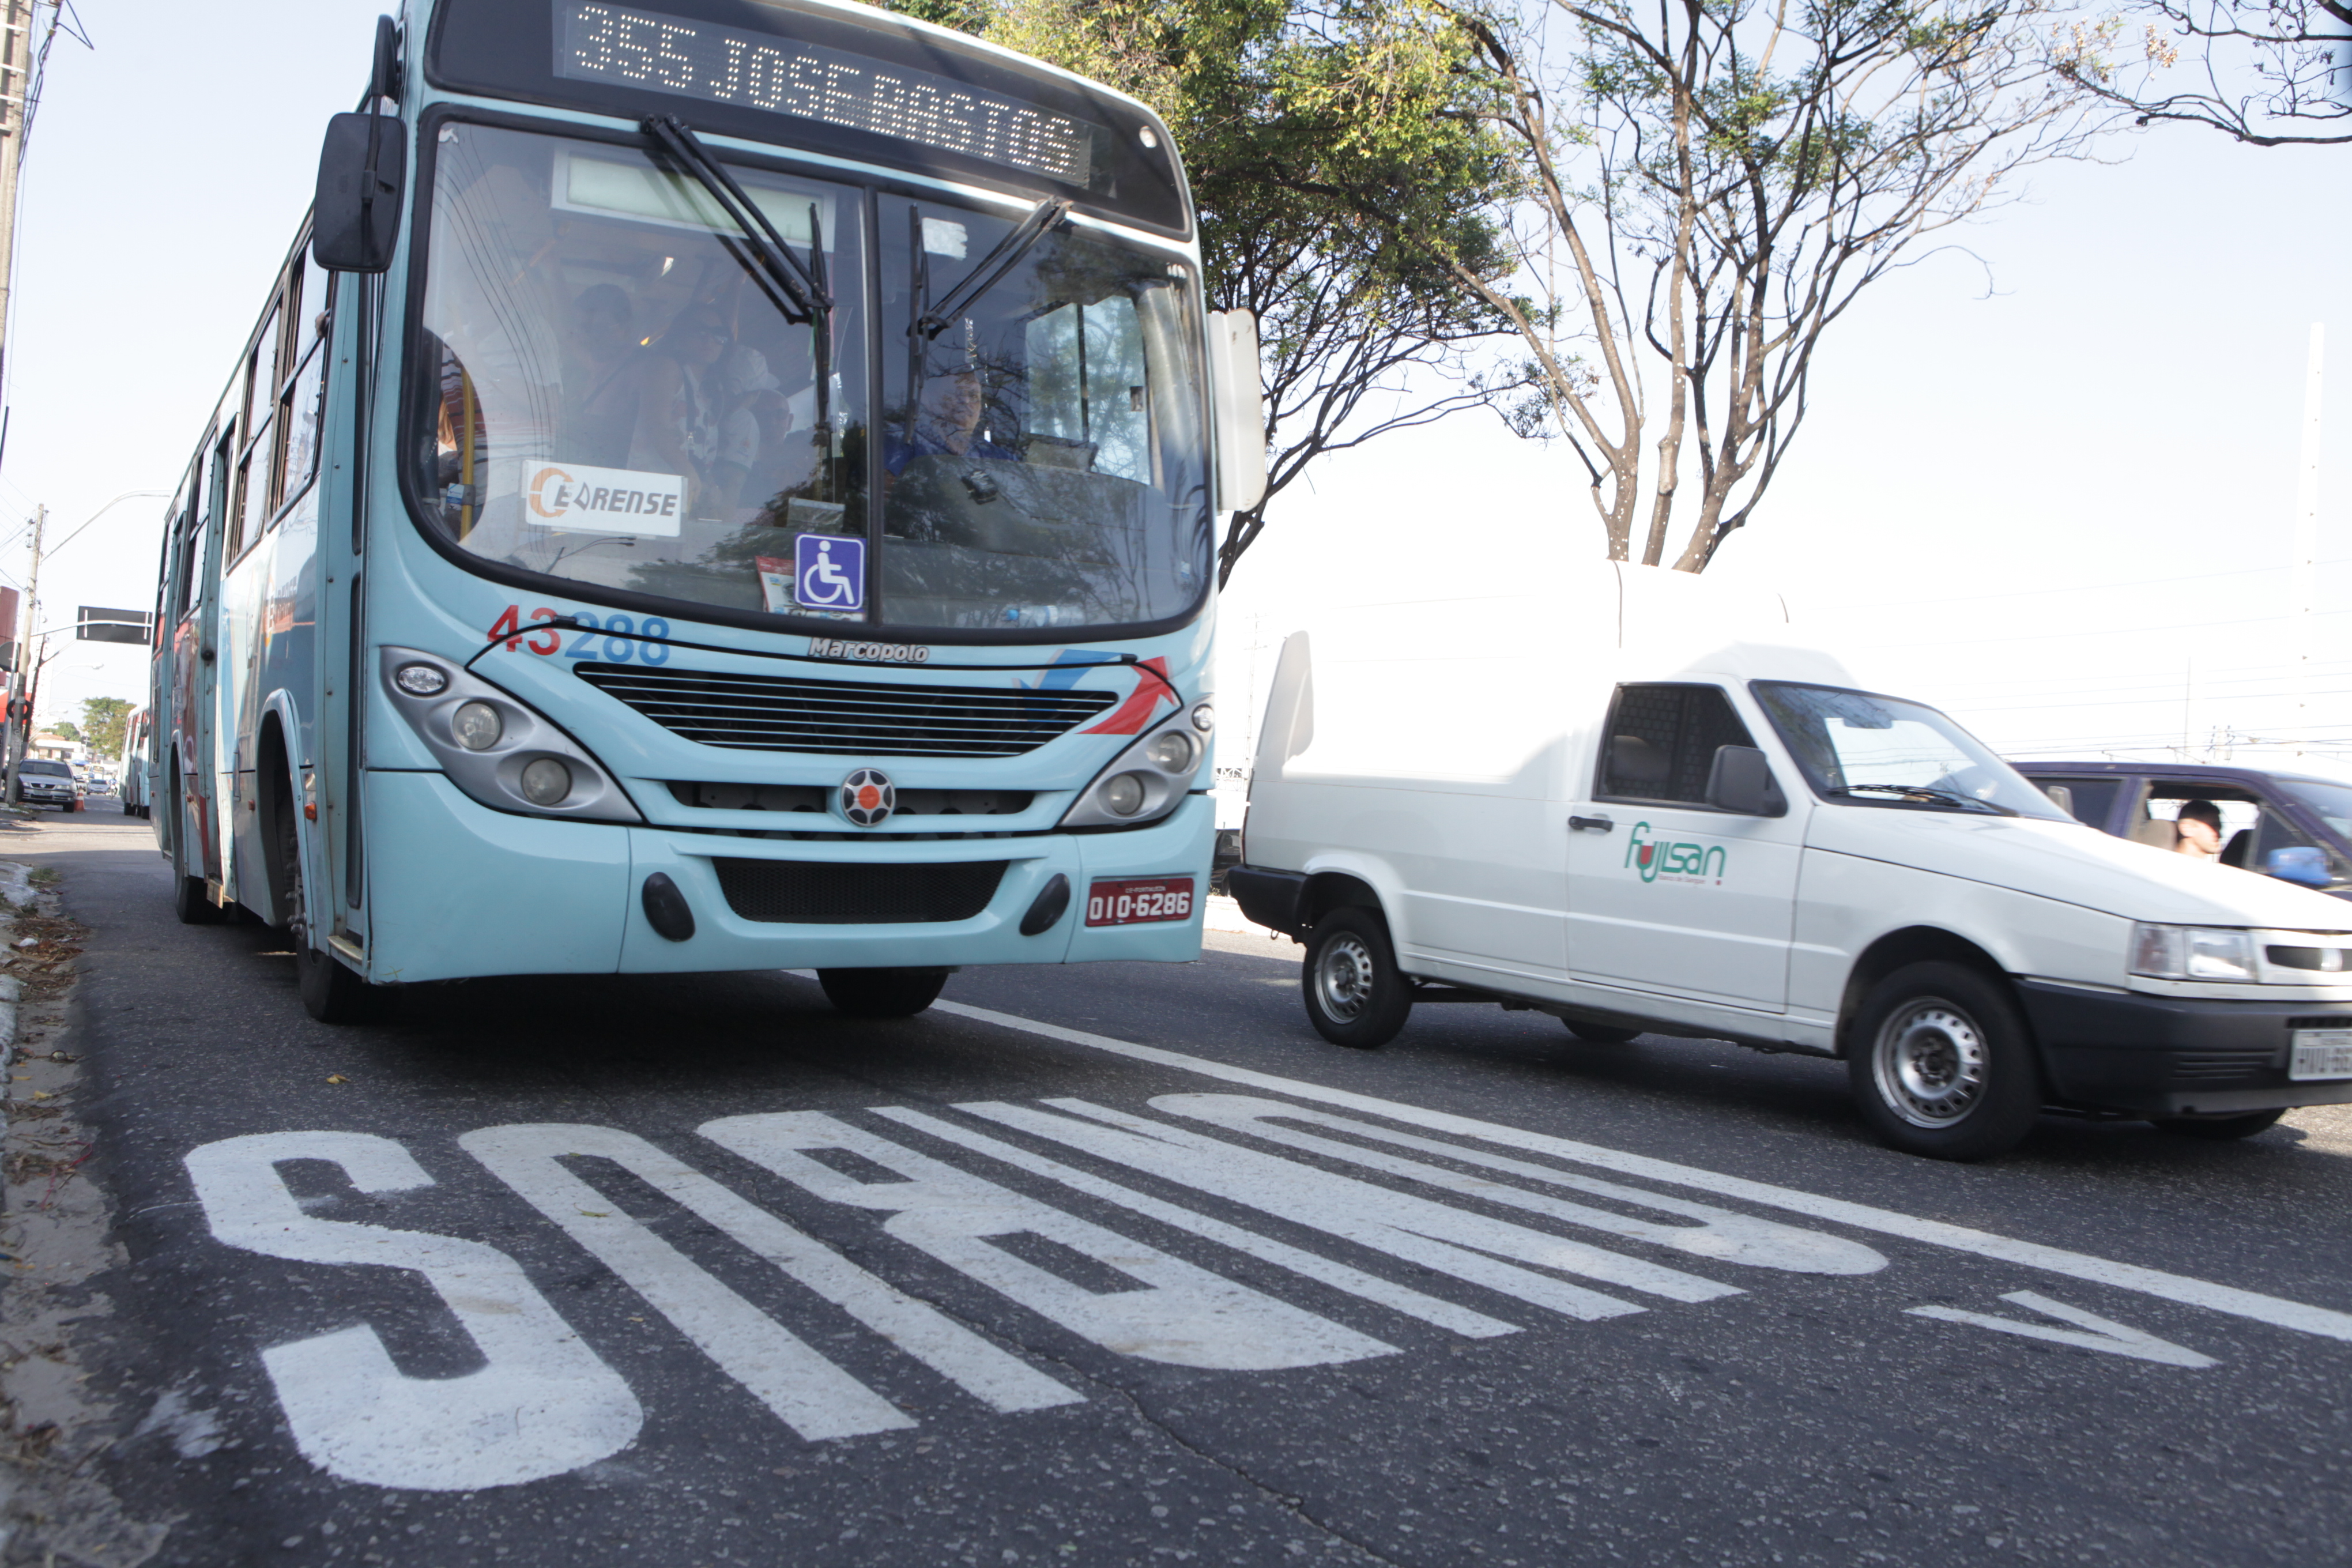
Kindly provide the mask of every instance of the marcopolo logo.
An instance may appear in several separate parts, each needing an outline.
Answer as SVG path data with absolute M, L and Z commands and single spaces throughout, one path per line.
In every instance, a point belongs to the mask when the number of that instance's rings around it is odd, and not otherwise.
M 635 535 L 677 537 L 686 503 L 686 481 L 681 476 L 567 465 L 545 465 L 531 471 L 523 490 L 532 519 L 549 527 Z
M 1646 821 L 1635 825 L 1629 840 L 1625 867 L 1636 870 L 1645 884 L 1661 880 L 1693 885 L 1722 882 L 1727 865 L 1727 851 L 1724 846 L 1703 846 L 1696 843 L 1670 841 L 1650 837 L 1651 826 Z

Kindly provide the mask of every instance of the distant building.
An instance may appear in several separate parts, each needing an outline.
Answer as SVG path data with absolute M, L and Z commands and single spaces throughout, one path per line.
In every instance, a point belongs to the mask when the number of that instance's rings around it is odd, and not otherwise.
M 27 741 L 28 755 L 48 760 L 68 761 L 75 760 L 81 752 L 80 744 L 51 732 L 35 732 Z

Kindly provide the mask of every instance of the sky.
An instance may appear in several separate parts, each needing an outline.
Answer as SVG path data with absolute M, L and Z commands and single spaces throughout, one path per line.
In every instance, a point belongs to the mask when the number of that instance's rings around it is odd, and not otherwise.
M 2011 756 L 2263 754 L 2262 742 L 2300 742 L 2312 759 L 2352 765 L 2352 148 L 2247 150 L 2190 127 L 2113 138 L 2095 164 L 2048 165 L 2031 175 L 2026 198 L 1948 237 L 1959 245 L 1876 283 L 1818 352 L 1811 419 L 1765 503 L 1709 573 L 1788 601 L 1796 636 L 1838 653 L 1862 684 L 1938 704 Z M 122 491 L 174 487 L 307 203 L 325 118 L 356 100 L 380 0 L 253 0 L 233 15 L 161 0 L 77 0 L 96 50 L 59 40 L 26 162 L 5 392 L 12 424 L 0 469 L 0 580 L 21 585 L 28 565 L 21 522 L 46 502 L 54 543 Z M 1511 437 L 1488 415 L 1468 415 L 1328 459 L 1277 500 L 1223 602 L 1220 696 L 1229 740 L 1246 738 L 1250 689 L 1271 678 L 1271 647 L 1323 604 L 1385 598 L 1440 580 L 1473 583 L 1536 561 L 1599 559 L 1602 540 L 1572 453 Z M 44 565 L 45 625 L 70 618 L 77 604 L 140 608 L 151 603 L 163 501 L 119 504 Z M 2325 321 L 2331 333 L 2314 659 L 2298 668 L 2286 617 L 2309 331 Z M 41 689 L 41 719 L 74 718 L 86 696 L 144 697 L 142 650 L 58 640 Z

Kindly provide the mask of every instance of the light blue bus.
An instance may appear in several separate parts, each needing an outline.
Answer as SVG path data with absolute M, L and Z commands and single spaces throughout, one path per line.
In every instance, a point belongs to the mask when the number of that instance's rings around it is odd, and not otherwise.
M 354 1016 L 377 987 L 484 975 L 814 968 L 844 1011 L 887 1017 L 920 1011 L 957 965 L 1196 957 L 1211 846 L 1215 513 L 1254 504 L 1265 481 L 1254 322 L 1206 310 L 1188 187 L 1166 127 L 1139 102 L 968 37 L 853 3 L 657 0 L 659 10 L 571 0 L 423 0 L 379 26 L 367 97 L 330 123 L 313 205 L 173 502 L 160 576 L 147 799 L 186 921 L 243 911 L 289 932 L 308 1009 L 328 1021 Z

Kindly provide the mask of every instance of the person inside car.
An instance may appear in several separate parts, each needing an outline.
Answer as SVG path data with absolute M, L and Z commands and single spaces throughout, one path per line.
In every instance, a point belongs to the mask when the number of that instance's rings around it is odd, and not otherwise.
M 2181 807 L 2175 824 L 2174 852 L 2201 859 L 2219 859 L 2222 843 L 2222 819 L 2219 807 L 2210 800 L 2187 801 Z

